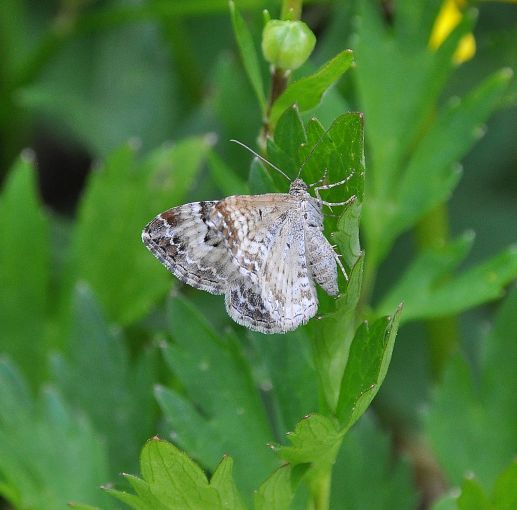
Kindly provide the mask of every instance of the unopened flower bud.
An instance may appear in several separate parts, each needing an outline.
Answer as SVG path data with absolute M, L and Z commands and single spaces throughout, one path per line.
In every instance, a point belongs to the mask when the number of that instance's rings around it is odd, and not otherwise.
M 308 26 L 303 21 L 271 20 L 266 23 L 263 31 L 262 40 L 262 50 L 265 59 L 276 67 L 286 70 L 292 70 L 296 69 L 306 62 L 313 50 L 316 42 L 316 38 Z

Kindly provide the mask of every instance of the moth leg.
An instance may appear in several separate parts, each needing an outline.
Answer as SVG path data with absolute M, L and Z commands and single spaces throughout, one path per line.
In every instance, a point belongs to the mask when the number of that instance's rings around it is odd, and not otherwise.
M 328 202 L 318 198 L 317 199 L 320 204 L 325 205 L 331 208 L 333 206 L 345 206 L 349 205 L 355 201 L 357 197 L 354 195 L 347 200 L 343 202 Z
M 317 181 L 309 185 L 308 184 L 308 188 L 312 188 L 323 182 L 327 179 L 328 175 L 328 168 L 325 168 L 323 175 L 323 177 Z M 317 189 L 319 189 L 318 187 Z
M 331 248 L 333 248 L 332 252 L 333 250 L 334 257 L 343 274 L 346 281 L 348 282 L 349 280 L 349 278 L 343 265 L 341 259 L 342 255 L 338 254 L 334 249 L 334 247 Z
M 352 171 L 346 178 L 340 181 L 334 183 L 330 183 L 325 185 L 319 186 L 315 188 L 315 191 L 330 189 L 347 183 L 354 175 L 356 171 Z M 319 182 L 323 182 L 324 179 L 323 179 L 314 184 L 318 184 Z

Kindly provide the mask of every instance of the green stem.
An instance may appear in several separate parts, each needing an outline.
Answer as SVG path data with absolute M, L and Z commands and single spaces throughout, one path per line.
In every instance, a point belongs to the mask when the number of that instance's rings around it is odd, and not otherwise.
M 281 15 L 281 19 L 294 21 L 295 20 L 299 20 L 301 17 L 303 0 L 283 0 L 282 7 Z
M 332 468 L 330 465 L 328 469 L 315 479 L 311 485 L 312 496 L 312 500 L 309 504 L 308 510 L 328 510 L 330 507 L 331 479 L 332 479 Z
M 270 92 L 267 109 L 265 115 L 258 139 L 258 144 L 262 152 L 265 154 L 267 145 L 267 138 L 272 134 L 270 122 L 270 114 L 272 106 L 277 98 L 281 95 L 288 85 L 289 73 L 282 69 L 278 68 L 273 68 L 271 76 L 271 83 Z M 303 0 L 283 0 L 281 14 L 281 19 L 299 20 L 301 16 Z
M 427 339 L 427 346 L 431 367 L 432 373 L 434 380 L 439 380 L 443 373 L 447 361 L 458 346 L 459 340 L 457 320 L 456 317 L 445 317 L 426 321 Z M 414 232 L 416 245 L 420 251 L 435 248 L 442 246 L 449 239 L 448 216 L 446 204 L 442 204 L 437 207 L 425 215 L 416 226 Z

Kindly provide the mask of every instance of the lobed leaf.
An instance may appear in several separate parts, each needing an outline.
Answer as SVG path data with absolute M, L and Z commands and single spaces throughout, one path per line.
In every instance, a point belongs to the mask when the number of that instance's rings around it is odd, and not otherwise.
M 316 107 L 322 96 L 328 88 L 332 85 L 348 70 L 353 63 L 353 54 L 351 50 L 344 50 L 322 66 L 318 71 L 311 75 L 300 79 L 289 84 L 285 91 L 280 95 L 272 105 L 269 120 L 271 126 L 273 131 L 283 113 L 292 105 L 297 104 L 301 112 Z
M 207 420 L 196 408 L 193 402 L 177 392 L 162 386 L 156 386 L 154 393 L 163 413 L 166 425 L 171 431 L 171 436 L 177 444 L 187 450 L 192 457 L 197 459 L 210 468 L 217 465 L 221 456 L 221 445 L 225 443 L 225 438 L 214 424 Z
M 91 286 L 101 303 L 109 318 L 125 325 L 142 317 L 159 297 L 163 296 L 171 284 L 166 272 L 147 251 L 141 242 L 139 234 L 147 222 L 164 210 L 181 203 L 193 182 L 212 142 L 210 138 L 191 138 L 172 146 L 163 147 L 150 154 L 143 163 L 136 162 L 133 148 L 127 146 L 112 155 L 103 167 L 94 174 L 80 208 L 78 223 L 72 243 L 72 256 L 69 267 L 68 282 L 70 293 L 76 280 L 84 280 Z M 120 253 L 124 256 L 114 256 Z
M 208 424 L 203 429 L 212 433 L 208 436 L 213 443 L 208 449 L 198 442 L 191 444 L 192 434 L 178 428 L 178 437 L 188 451 L 193 446 L 199 454 L 199 458 L 207 467 L 214 468 L 214 450 L 220 457 L 229 453 L 236 461 L 238 485 L 252 491 L 254 480 L 265 477 L 277 463 L 265 445 L 270 441 L 272 434 L 262 401 L 257 391 L 248 366 L 241 353 L 235 338 L 229 334 L 222 336 L 215 332 L 198 310 L 184 298 L 172 298 L 168 304 L 169 327 L 175 342 L 163 348 L 164 357 L 167 364 L 181 383 L 188 397 L 204 416 Z M 174 430 L 185 421 L 171 414 L 167 417 Z M 248 462 L 252 456 L 255 462 Z
M 378 313 L 381 314 L 390 309 L 396 302 L 404 301 L 407 305 L 404 312 L 403 321 L 431 318 L 453 315 L 501 296 L 505 286 L 517 277 L 517 248 L 511 247 L 488 260 L 474 266 L 457 275 L 450 276 L 444 280 L 443 276 L 451 271 L 466 255 L 472 243 L 473 235 L 468 233 L 456 241 L 441 248 L 428 250 L 420 254 L 389 293 L 379 306 Z
M 15 366 L 5 360 L 0 360 L 0 479 L 0 494 L 17 508 L 43 508 L 51 510 L 65 507 L 70 499 L 89 501 L 95 504 L 105 504 L 106 500 L 97 487 L 108 478 L 107 455 L 104 443 L 85 417 L 74 413 L 55 388 L 47 387 L 35 403 L 29 393 L 26 382 Z
M 68 352 L 53 357 L 51 366 L 54 378 L 69 401 L 87 413 L 97 429 L 102 432 L 109 446 L 110 464 L 113 473 L 118 473 L 122 468 L 129 469 L 135 461 L 141 444 L 152 431 L 154 415 L 154 405 L 151 393 L 152 383 L 156 375 L 154 359 L 144 352 L 132 361 L 122 335 L 108 324 L 92 292 L 86 285 L 82 284 L 76 287 L 73 297 Z
M 342 381 L 337 408 L 337 414 L 344 428 L 348 430 L 366 410 L 377 393 L 385 377 L 392 353 L 402 308 L 400 305 L 392 317 L 385 317 L 377 320 L 371 326 L 365 321 L 358 329 L 351 344 L 347 362 Z
M 287 433 L 291 446 L 282 446 L 277 449 L 279 455 L 292 465 L 303 464 L 310 464 L 312 473 L 328 470 L 335 460 L 344 435 L 338 424 L 334 419 L 315 414 L 311 414 L 303 418 L 296 426 L 294 432 Z
M 233 461 L 231 457 L 225 456 L 216 469 L 211 479 L 210 484 L 218 491 L 221 501 L 221 508 L 225 510 L 244 510 L 245 508 L 238 491 L 233 478 Z
M 359 237 L 360 216 L 362 207 L 360 202 L 356 200 L 347 207 L 338 220 L 336 231 L 331 235 L 339 247 L 340 253 L 342 254 L 345 267 L 352 268 L 362 255 Z
M 328 407 L 334 411 L 338 403 L 342 377 L 348 359 L 350 346 L 354 337 L 356 326 L 356 308 L 360 297 L 363 273 L 363 266 L 364 258 L 360 257 L 349 274 L 349 281 L 346 292 L 337 299 L 335 312 L 328 316 L 320 323 L 313 322 L 310 326 L 312 335 L 314 355 L 314 361 L 320 381 L 321 387 Z
M 510 465 L 501 472 L 497 478 L 492 489 L 491 493 L 488 493 L 474 476 L 470 475 L 464 478 L 461 485 L 461 493 L 456 497 L 450 497 L 433 506 L 431 510 L 512 510 L 517 503 L 517 464 L 514 460 Z
M 214 151 L 210 151 L 208 155 L 208 159 L 211 175 L 219 189 L 222 191 L 225 196 L 250 194 L 247 184 L 227 165 L 222 160 Z
M 254 158 L 250 166 L 250 169 L 248 181 L 248 186 L 252 194 L 261 194 L 273 192 L 278 190 L 277 186 L 269 168 L 263 163 L 256 158 Z
M 386 314 L 401 302 L 405 302 L 405 310 L 401 321 L 408 321 L 413 317 L 412 308 L 425 308 L 425 306 L 435 306 L 434 299 L 432 294 L 438 284 L 447 284 L 447 281 L 441 281 L 445 275 L 450 274 L 470 252 L 474 239 L 474 233 L 469 231 L 444 246 L 427 250 L 419 254 L 407 268 L 401 277 L 393 286 L 377 307 L 377 315 Z
M 466 472 L 472 472 L 485 488 L 491 486 L 503 468 L 511 461 L 515 447 L 517 409 L 513 392 L 516 382 L 517 347 L 515 341 L 515 332 L 517 328 L 517 292 L 514 288 L 506 299 L 497 316 L 495 325 L 486 338 L 486 355 L 479 374 L 475 375 L 465 362 L 458 357 L 452 360 L 442 382 L 437 389 L 432 404 L 426 417 L 426 432 L 442 468 L 452 483 L 458 484 Z M 462 441 L 457 441 L 456 437 L 461 437 Z
M 462 483 L 461 494 L 457 501 L 457 506 L 458 510 L 490 510 L 491 507 L 482 487 L 478 482 L 473 479 L 466 478 Z
M 254 494 L 254 506 L 255 510 L 289 510 L 291 502 L 293 498 L 293 494 L 291 486 L 291 469 L 288 464 L 277 469 L 260 487 Z
M 454 164 L 463 157 L 483 133 L 482 124 L 489 116 L 498 103 L 507 87 L 512 73 L 505 68 L 489 77 L 464 98 L 453 101 L 440 114 L 418 145 L 412 155 L 407 167 L 401 177 L 395 199 L 399 205 L 396 218 L 387 227 L 394 237 L 414 224 L 423 214 L 448 198 L 458 181 L 460 174 Z
M 257 382 L 263 396 L 270 404 L 272 419 L 279 434 L 292 430 L 301 417 L 318 409 L 318 397 L 317 376 L 312 357 L 312 346 L 310 338 L 305 329 L 301 328 L 288 334 L 278 335 L 264 335 L 254 332 L 250 336 L 254 350 L 254 364 Z
M 142 451 L 140 460 L 142 479 L 129 475 L 124 475 L 130 483 L 136 494 L 132 494 L 107 488 L 108 493 L 137 510 L 181 510 L 185 509 L 194 510 L 203 510 L 208 508 L 216 510 L 239 510 L 244 508 L 241 501 L 232 477 L 232 459 L 224 458 L 217 468 L 209 482 L 202 470 L 184 453 L 177 449 L 174 445 L 155 437 L 147 442 Z
M 414 483 L 411 467 L 404 458 L 393 458 L 392 441 L 388 434 L 377 424 L 372 415 L 367 413 L 345 436 L 334 465 L 332 475 L 330 509 L 335 510 L 345 509 L 350 510 L 383 510 L 390 508 L 401 510 L 412 510 L 417 506 L 418 496 Z

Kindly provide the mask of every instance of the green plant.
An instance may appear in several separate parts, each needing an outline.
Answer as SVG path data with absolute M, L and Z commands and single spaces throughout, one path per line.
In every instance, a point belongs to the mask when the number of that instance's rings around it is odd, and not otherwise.
M 439 47 L 429 45 L 442 2 L 398 0 L 391 25 L 371 1 L 361 0 L 354 6 L 333 6 L 336 14 L 311 55 L 289 55 L 285 31 L 265 30 L 267 62 L 255 50 L 263 25 L 307 31 L 300 21 L 302 1 L 283 0 L 281 20 L 259 19 L 260 1 L 230 3 L 230 16 L 242 65 L 226 55 L 219 55 L 213 73 L 205 72 L 206 27 L 191 28 L 189 15 L 227 10 L 226 2 L 193 1 L 121 6 L 91 2 L 63 2 L 60 23 L 54 22 L 39 46 L 15 67 L 10 60 L 2 68 L 5 111 L 46 114 L 74 125 L 75 135 L 104 161 L 90 176 L 74 220 L 64 220 L 43 207 L 37 196 L 33 156 L 26 150 L 10 170 L 0 198 L 0 351 L 5 358 L 0 363 L 0 494 L 13 509 L 55 509 L 70 501 L 78 509 L 116 508 L 120 501 L 135 509 L 357 509 L 414 508 L 421 496 L 426 503 L 438 495 L 427 488 L 439 482 L 461 486 L 461 496 L 445 495 L 435 506 L 436 510 L 478 508 L 506 509 L 515 504 L 515 445 L 517 414 L 513 397 L 517 306 L 515 289 L 506 297 L 491 332 L 478 341 L 486 347 L 476 372 L 459 352 L 458 314 L 498 297 L 517 275 L 517 249 L 488 250 L 468 267 L 457 269 L 474 245 L 470 231 L 449 240 L 447 203 L 460 177 L 458 163 L 480 137 L 482 124 L 511 94 L 509 69 L 497 70 L 458 99 L 450 100 L 446 86 L 457 69 L 454 59 L 460 41 L 472 31 L 476 15 L 469 9 Z M 257 145 L 262 154 L 292 177 L 300 173 L 307 183 L 319 180 L 327 168 L 329 183 L 353 174 L 347 185 L 324 192 L 329 201 L 357 197 L 344 211 L 335 207 L 325 219 L 325 234 L 336 243 L 350 279 L 340 278 L 341 297 L 319 296 L 321 318 L 286 336 L 265 336 L 247 331 L 226 320 L 222 300 L 182 287 L 147 253 L 138 236 L 143 225 L 158 212 L 187 201 L 233 194 L 286 191 L 286 180 L 224 140 L 237 137 Z M 98 123 L 105 95 L 90 109 L 84 95 L 67 91 L 56 102 L 55 85 L 66 88 L 70 60 L 77 63 L 76 75 L 84 77 L 88 70 L 79 56 L 92 41 L 80 39 L 92 32 L 103 52 L 92 66 L 92 83 L 101 84 L 117 70 L 148 85 L 138 111 L 125 118 L 110 110 L 111 123 Z M 426 381 L 425 416 L 409 413 L 405 387 L 421 384 L 419 365 L 400 363 L 402 382 L 392 381 L 371 407 L 387 374 L 398 328 L 412 335 L 419 323 L 426 325 L 432 382 Z M 132 58 L 141 58 L 145 27 L 125 25 L 150 19 L 159 26 L 174 65 L 164 60 L 135 67 Z M 134 142 L 118 144 L 149 113 L 157 122 L 143 131 L 143 151 Z M 392 263 L 408 230 L 415 235 L 415 246 L 401 268 Z M 24 132 L 21 114 L 5 145 L 9 155 L 17 151 Z M 358 18 L 350 50 L 340 34 L 355 13 Z M 221 141 L 210 135 L 184 137 L 184 133 L 215 127 Z M 161 139 L 172 132 L 179 142 L 146 152 Z M 205 103 L 200 79 L 206 75 L 212 93 Z M 37 74 L 54 56 L 57 62 L 45 77 Z M 395 437 L 403 455 L 395 455 L 386 428 Z M 226 16 L 220 30 L 229 39 L 230 23 Z M 396 268 L 390 282 L 382 281 L 387 268 Z M 178 88 L 169 95 L 160 87 L 167 82 Z M 145 41 L 157 48 L 154 31 Z M 399 391 L 403 405 L 389 398 Z M 171 69 L 180 70 L 181 81 L 172 77 Z M 128 100 L 118 82 L 120 102 Z M 58 60 L 57 48 L 69 49 Z M 414 473 L 423 474 L 415 488 Z M 476 478 L 463 478 L 469 469 Z

